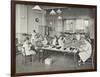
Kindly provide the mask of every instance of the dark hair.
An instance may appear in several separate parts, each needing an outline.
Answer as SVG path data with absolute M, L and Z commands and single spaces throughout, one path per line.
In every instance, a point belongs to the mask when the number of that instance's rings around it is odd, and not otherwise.
M 34 29 L 33 32 L 36 32 Z
M 29 37 L 26 37 L 26 40 L 29 40 Z
M 53 36 L 57 38 L 57 36 L 55 35 Z

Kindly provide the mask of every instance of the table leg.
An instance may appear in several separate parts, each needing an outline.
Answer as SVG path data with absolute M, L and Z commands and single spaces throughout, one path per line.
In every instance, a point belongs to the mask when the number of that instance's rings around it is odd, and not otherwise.
M 74 55 L 74 63 L 76 62 L 75 59 L 76 61 L 75 56 L 75 52 Z
M 76 69 L 78 64 L 77 57 L 77 53 L 74 53 L 74 59 L 75 67 Z
M 45 56 L 45 50 L 43 50 L 42 55 L 42 64 L 44 62 Z
M 41 56 L 40 58 L 41 55 L 40 52 L 41 54 L 40 49 L 38 54 L 39 56 L 39 63 L 40 61 Z
M 39 53 L 39 62 L 42 62 L 43 63 L 44 54 L 44 50 L 40 50 Z

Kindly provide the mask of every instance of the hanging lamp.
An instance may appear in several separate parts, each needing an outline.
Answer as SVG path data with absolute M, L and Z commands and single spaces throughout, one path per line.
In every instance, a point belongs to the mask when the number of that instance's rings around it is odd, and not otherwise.
M 57 11 L 58 14 L 61 14 L 62 12 L 59 8 Z
M 36 10 L 42 11 L 40 10 L 42 10 L 39 5 L 36 5 L 31 9 Z
M 56 12 L 52 9 L 50 13 L 50 15 L 56 15 Z
M 58 16 L 58 19 L 62 19 L 62 16 Z

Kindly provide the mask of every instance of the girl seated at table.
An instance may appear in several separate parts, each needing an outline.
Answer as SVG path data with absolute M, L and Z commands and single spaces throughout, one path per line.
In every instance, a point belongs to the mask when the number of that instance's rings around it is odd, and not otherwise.
M 45 35 L 42 42 L 44 47 L 45 46 L 49 43 L 48 42 L 47 37 Z
M 82 39 L 80 40 L 82 43 L 79 48 L 79 54 L 80 60 L 77 62 L 82 63 L 84 64 L 88 59 L 89 58 L 90 58 L 92 52 L 92 48 L 90 42 L 84 38 L 80 38 Z
M 52 41 L 52 46 L 54 49 L 57 45 L 57 40 L 58 40 L 56 35 L 55 35 Z
M 64 37 L 60 36 L 58 40 L 58 48 L 63 49 L 64 49 Z
M 29 43 L 29 38 L 26 38 L 24 42 L 22 47 L 22 51 L 23 55 L 35 55 L 37 53 L 35 51 L 31 49 L 32 44 L 31 43 L 30 41 Z

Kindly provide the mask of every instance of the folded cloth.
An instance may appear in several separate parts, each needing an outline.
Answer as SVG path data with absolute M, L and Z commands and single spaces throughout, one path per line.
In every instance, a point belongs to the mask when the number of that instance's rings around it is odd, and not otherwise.
M 45 64 L 49 65 L 53 63 L 53 59 L 52 58 L 48 58 L 46 59 L 45 60 Z

